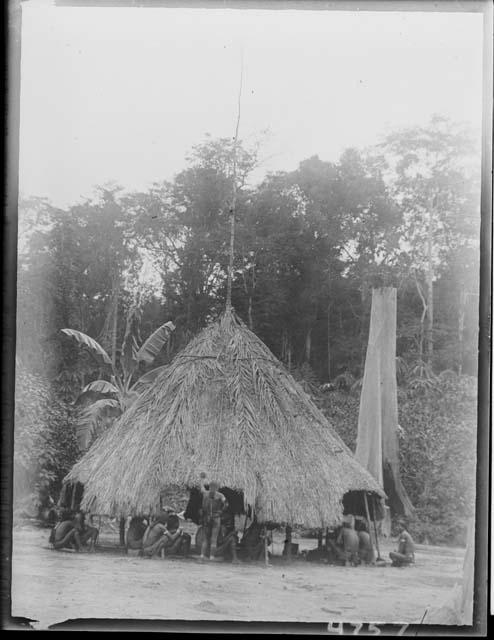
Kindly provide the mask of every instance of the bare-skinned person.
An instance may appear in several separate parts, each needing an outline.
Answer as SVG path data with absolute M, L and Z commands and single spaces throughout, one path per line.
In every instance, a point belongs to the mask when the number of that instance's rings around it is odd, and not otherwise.
M 130 521 L 126 536 L 126 546 L 127 550 L 137 550 L 142 551 L 143 545 L 143 539 L 147 529 L 149 520 L 143 516 L 134 516 Z
M 169 513 L 162 512 L 152 521 L 150 521 L 142 539 L 142 552 L 144 557 L 151 557 L 160 556 L 165 544 L 164 535 L 169 516 Z
M 345 561 L 345 566 L 356 566 L 359 562 L 359 538 L 357 533 L 349 522 L 344 522 L 336 541 L 336 545 L 343 554 L 339 557 Z
M 162 554 L 163 556 L 176 555 L 182 555 L 186 558 L 189 554 L 191 545 L 191 538 L 180 526 L 180 522 L 179 517 L 175 514 L 169 514 L 163 536 L 164 544 L 163 543 Z
M 95 546 L 100 532 L 97 528 L 86 525 L 84 513 L 79 511 L 70 519 L 64 519 L 55 526 L 50 535 L 50 540 L 54 549 L 58 550 L 67 548 L 72 549 L 78 552 L 87 544 L 90 551 L 94 551 Z
M 241 550 L 246 560 L 255 561 L 262 559 L 264 555 L 264 537 L 267 536 L 266 544 L 271 545 L 271 539 L 265 530 L 264 526 L 254 518 L 254 519 L 243 535 L 240 545 Z
M 407 566 L 415 562 L 415 546 L 412 538 L 406 528 L 406 523 L 404 519 L 400 519 L 397 524 L 398 534 L 399 532 L 398 543 L 398 547 L 396 552 L 390 552 L 389 556 L 392 562 L 392 566 L 402 567 L 403 566 Z
M 358 520 L 355 525 L 359 541 L 359 558 L 362 563 L 370 565 L 375 565 L 376 561 L 374 549 L 366 521 Z
M 224 559 L 235 564 L 239 563 L 237 554 L 238 538 L 234 524 L 234 517 L 228 513 L 224 513 L 221 517 L 220 529 L 218 533 L 216 549 L 212 552 L 206 538 L 206 532 L 204 527 L 200 527 L 197 532 L 196 539 L 196 547 L 200 548 L 202 553 L 203 548 L 206 556 L 209 555 L 210 560 L 219 560 Z
M 209 557 L 214 558 L 216 554 L 217 541 L 221 526 L 221 517 L 228 505 L 226 498 L 219 490 L 218 482 L 210 481 L 207 487 L 206 473 L 201 473 L 201 482 L 202 504 L 200 512 L 201 522 L 204 534 L 201 547 L 201 554 L 200 559 L 203 560 L 207 558 L 207 549 L 210 548 Z

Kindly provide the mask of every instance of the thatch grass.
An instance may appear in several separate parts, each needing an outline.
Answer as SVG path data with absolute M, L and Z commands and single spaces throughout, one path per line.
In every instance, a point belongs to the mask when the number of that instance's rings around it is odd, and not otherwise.
M 330 525 L 341 520 L 343 495 L 350 490 L 366 490 L 384 495 L 375 480 L 360 465 L 311 400 L 264 344 L 236 316 L 232 310 L 227 310 L 220 319 L 203 330 L 173 361 L 115 425 L 98 440 L 67 476 L 66 481 L 79 481 L 86 485 L 82 507 L 103 513 L 120 514 L 155 511 L 158 507 L 160 493 L 169 485 L 197 486 L 201 470 L 221 485 L 244 491 L 246 503 L 253 505 L 259 519 L 317 527 Z

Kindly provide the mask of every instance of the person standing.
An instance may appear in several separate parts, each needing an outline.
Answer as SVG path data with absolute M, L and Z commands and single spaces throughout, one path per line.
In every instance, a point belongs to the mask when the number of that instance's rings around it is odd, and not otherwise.
M 228 505 L 227 501 L 224 495 L 219 490 L 218 482 L 212 481 L 207 486 L 205 473 L 201 473 L 202 485 L 201 483 L 202 501 L 202 505 L 200 513 L 200 518 L 204 533 L 201 546 L 201 560 L 205 559 L 209 547 L 209 557 L 214 557 L 216 554 L 218 534 L 219 534 L 221 525 L 221 517 Z

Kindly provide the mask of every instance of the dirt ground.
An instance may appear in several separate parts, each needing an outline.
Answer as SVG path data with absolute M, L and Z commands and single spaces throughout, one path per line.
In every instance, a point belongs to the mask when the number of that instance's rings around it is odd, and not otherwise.
M 56 552 L 48 547 L 49 530 L 23 527 L 14 529 L 12 568 L 12 615 L 35 620 L 39 629 L 65 620 L 87 618 L 213 620 L 311 622 L 329 622 L 420 623 L 426 610 L 440 606 L 448 599 L 455 584 L 461 580 L 464 550 L 443 547 L 417 546 L 415 567 L 402 568 L 361 566 L 354 568 L 320 565 L 300 560 L 287 564 L 275 557 L 270 567 L 257 564 L 200 563 L 193 559 L 144 559 L 126 556 L 121 551 L 88 553 Z M 301 548 L 315 548 L 317 540 L 298 539 Z M 395 544 L 389 542 L 382 545 L 381 554 L 386 557 Z M 274 543 L 274 552 L 281 555 L 281 540 Z

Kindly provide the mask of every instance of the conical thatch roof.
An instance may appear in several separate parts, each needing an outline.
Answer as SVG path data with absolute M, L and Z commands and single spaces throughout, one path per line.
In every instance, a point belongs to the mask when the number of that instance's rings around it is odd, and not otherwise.
M 373 477 L 362 468 L 319 410 L 267 347 L 237 318 L 232 310 L 228 311 L 194 338 L 114 426 L 99 439 L 67 476 L 66 482 L 79 481 L 85 485 L 83 507 L 101 513 L 124 514 L 158 509 L 159 494 L 169 485 L 197 486 L 200 472 L 204 471 L 221 485 L 244 491 L 246 503 L 253 505 L 260 520 L 305 524 L 314 527 L 330 525 L 340 520 L 342 512 L 341 498 L 349 490 L 367 490 L 384 495 Z

